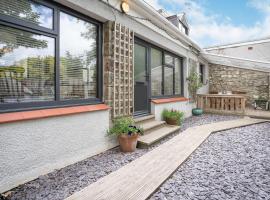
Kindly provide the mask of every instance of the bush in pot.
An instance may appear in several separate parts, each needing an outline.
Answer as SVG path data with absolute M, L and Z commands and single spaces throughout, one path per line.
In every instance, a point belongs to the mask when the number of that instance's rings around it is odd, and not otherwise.
M 176 110 L 170 109 L 172 110 L 164 109 L 162 113 L 162 117 L 164 121 L 165 120 L 167 124 L 174 125 L 181 125 L 183 121 L 184 117 L 184 113 Z
M 126 152 L 132 152 L 136 150 L 138 136 L 143 134 L 143 129 L 139 127 L 134 125 L 135 124 L 133 119 L 130 117 L 118 117 L 120 118 L 116 118 L 113 122 L 113 126 L 108 130 L 108 134 L 117 136 L 119 143 L 121 151 Z
M 197 107 L 197 94 L 198 89 L 202 87 L 203 84 L 202 83 L 200 79 L 200 75 L 197 73 L 195 69 L 192 69 L 190 73 L 190 74 L 187 79 L 188 83 L 188 88 L 191 98 L 195 104 L 196 106 L 196 108 L 193 108 L 192 110 L 192 114 L 196 116 L 200 115 L 204 112 L 203 111 L 202 109 Z

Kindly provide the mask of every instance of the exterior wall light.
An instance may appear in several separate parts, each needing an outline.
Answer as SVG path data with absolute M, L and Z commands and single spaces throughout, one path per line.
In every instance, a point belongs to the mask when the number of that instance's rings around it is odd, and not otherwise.
M 130 8 L 129 9 L 129 5 L 127 0 L 123 0 L 121 3 L 121 8 L 122 12 L 127 13 L 128 13 Z

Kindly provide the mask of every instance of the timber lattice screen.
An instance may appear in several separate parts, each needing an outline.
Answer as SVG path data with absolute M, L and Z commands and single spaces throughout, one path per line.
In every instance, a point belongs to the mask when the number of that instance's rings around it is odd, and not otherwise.
M 133 93 L 134 89 L 133 82 L 133 70 L 134 72 L 133 63 L 134 37 L 134 33 L 128 28 L 118 23 L 113 22 L 109 22 L 105 24 L 104 45 L 105 49 L 104 50 L 105 67 L 104 84 L 105 88 L 104 92 L 105 102 L 112 107 L 111 114 L 112 119 L 116 117 L 123 116 L 129 116 L 133 114 Z

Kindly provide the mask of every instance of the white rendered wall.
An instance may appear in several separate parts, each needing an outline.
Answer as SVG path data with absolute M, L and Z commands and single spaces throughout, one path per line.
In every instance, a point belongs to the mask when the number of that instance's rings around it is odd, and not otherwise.
M 266 61 L 270 62 L 270 43 L 269 41 L 267 42 L 260 43 L 254 44 L 250 44 L 235 46 L 227 47 L 223 47 L 206 50 L 207 52 L 215 54 L 229 56 L 241 58 L 246 59 L 262 61 Z M 251 48 L 253 49 L 248 49 Z
M 109 125 L 109 110 L 104 111 L 100 111 L 64 116 L 10 123 L 0 125 L 0 192 L 3 192 L 20 184 L 38 177 L 38 176 L 66 166 L 111 148 L 117 145 L 115 139 L 106 136 L 106 130 Z
M 184 101 L 180 102 L 174 102 L 158 104 L 151 103 L 151 113 L 156 116 L 155 117 L 156 120 L 162 120 L 161 114 L 162 116 L 162 111 L 165 109 L 172 109 L 184 112 L 185 115 L 183 116 L 186 118 L 191 116 L 192 115 L 191 111 L 193 107 L 194 109 L 194 104 L 189 102 L 190 101 Z

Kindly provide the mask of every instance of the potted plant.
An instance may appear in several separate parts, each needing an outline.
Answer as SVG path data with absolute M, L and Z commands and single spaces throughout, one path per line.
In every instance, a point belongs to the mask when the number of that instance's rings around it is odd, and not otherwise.
M 190 74 L 187 79 L 188 83 L 188 88 L 191 98 L 192 99 L 196 106 L 196 108 L 193 108 L 192 110 L 192 114 L 196 116 L 200 115 L 204 112 L 203 111 L 202 109 L 197 107 L 197 94 L 198 89 L 202 87 L 203 84 L 202 83 L 200 80 L 200 76 L 194 69 L 192 70 L 191 70 Z
M 268 108 L 268 100 L 267 99 L 262 97 L 263 96 L 259 96 L 259 97 L 255 99 L 255 109 L 263 109 L 267 110 Z
M 143 134 L 143 129 L 134 125 L 134 120 L 130 117 L 119 117 L 121 118 L 116 118 L 113 122 L 113 126 L 108 130 L 108 134 L 117 136 L 120 147 L 120 150 L 123 152 L 132 152 L 136 150 L 138 136 Z
M 167 124 L 172 125 L 181 125 L 182 121 L 183 123 L 184 113 L 176 110 L 170 109 L 172 110 L 164 109 L 162 113 L 162 117 L 164 121 L 165 120 Z

